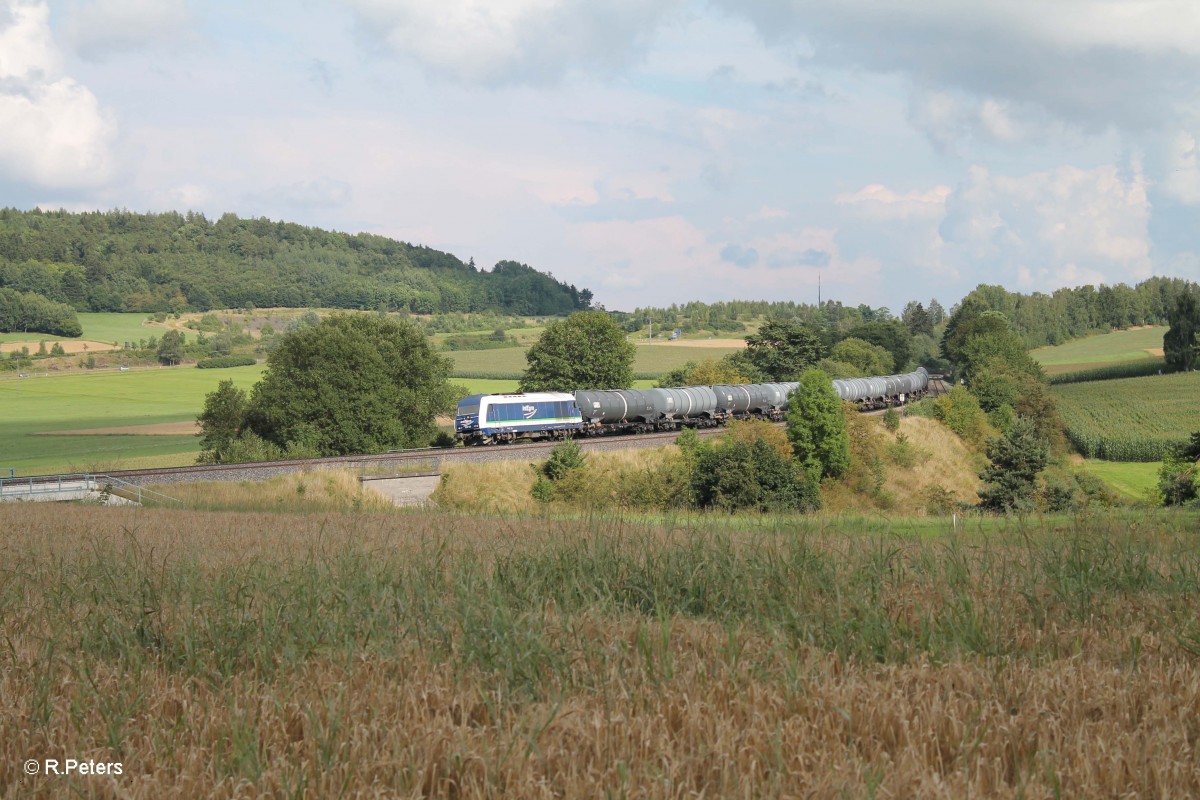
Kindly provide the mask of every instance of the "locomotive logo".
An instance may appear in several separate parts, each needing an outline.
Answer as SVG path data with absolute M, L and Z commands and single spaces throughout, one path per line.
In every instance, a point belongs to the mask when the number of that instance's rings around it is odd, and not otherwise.
M 525 419 L 530 419 L 534 417 L 537 411 L 536 406 L 532 405 L 525 405 L 521 407 Z

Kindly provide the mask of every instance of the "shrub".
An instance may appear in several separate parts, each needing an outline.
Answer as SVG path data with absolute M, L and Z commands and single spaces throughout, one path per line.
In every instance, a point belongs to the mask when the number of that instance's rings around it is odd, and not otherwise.
M 578 443 L 572 439 L 567 439 L 554 447 L 549 457 L 538 469 L 544 477 L 552 481 L 562 480 L 570 471 L 580 469 L 585 465 L 586 457 Z
M 899 433 L 894 441 L 886 445 L 886 454 L 889 460 L 895 465 L 905 469 L 911 468 L 928 460 L 929 453 L 912 444 L 905 434 Z
M 940 484 L 934 484 L 926 489 L 924 493 L 925 506 L 928 513 L 936 515 L 943 515 L 948 514 L 955 510 L 958 504 L 952 492 Z
M 553 483 L 544 476 L 538 476 L 531 488 L 531 494 L 535 500 L 541 503 L 549 503 L 555 498 L 555 487 Z
M 893 432 L 897 432 L 900 427 L 900 415 L 894 407 L 889 407 L 883 415 L 883 423 L 886 428 Z
M 696 504 L 703 508 L 712 508 L 732 513 L 739 510 L 770 511 L 798 510 L 811 511 L 820 507 L 819 477 L 799 470 L 791 460 L 784 457 L 763 439 L 751 442 L 727 440 L 718 445 L 704 447 L 699 451 L 691 482 Z
M 982 444 L 986 438 L 988 430 L 986 417 L 975 396 L 961 386 L 956 386 L 948 393 L 940 396 L 933 401 L 934 416 L 945 424 L 962 439 L 970 444 L 977 446 Z
M 1168 454 L 1164 459 L 1159 471 L 1158 487 L 1159 495 L 1164 505 L 1171 506 L 1180 506 L 1195 502 L 1200 494 L 1200 488 L 1197 484 L 1198 463 L 1184 460 L 1177 450 Z
M 256 359 L 251 356 L 243 356 L 225 355 L 198 360 L 196 366 L 201 369 L 228 368 L 243 366 L 251 366 L 257 363 Z

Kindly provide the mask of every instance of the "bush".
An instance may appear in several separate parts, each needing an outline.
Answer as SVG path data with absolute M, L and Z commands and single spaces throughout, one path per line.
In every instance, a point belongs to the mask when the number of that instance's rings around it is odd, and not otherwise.
M 977 446 L 982 444 L 987 437 L 988 429 L 987 419 L 977 399 L 962 386 L 955 386 L 950 392 L 935 399 L 933 403 L 934 416 L 945 424 L 961 438 L 968 443 Z
M 954 511 L 958 506 L 958 502 L 950 490 L 939 484 L 934 484 L 926 489 L 924 493 L 925 504 L 927 513 L 934 515 L 946 515 Z
M 539 476 L 535 481 L 531 488 L 531 494 L 535 500 L 541 503 L 548 503 L 555 499 L 555 487 L 553 483 L 544 476 Z
M 1173 451 L 1165 457 L 1159 471 L 1158 488 L 1159 496 L 1165 506 L 1180 506 L 1192 503 L 1200 496 L 1200 488 L 1197 484 L 1197 463 L 1182 459 L 1178 451 Z
M 900 415 L 894 407 L 889 407 L 883 415 L 883 423 L 886 428 L 893 432 L 897 432 L 900 427 Z
M 545 478 L 552 481 L 560 480 L 570 472 L 585 467 L 586 457 L 578 443 L 572 439 L 567 439 L 553 448 L 549 457 L 538 469 Z
M 792 461 L 784 457 L 767 442 L 761 439 L 752 442 L 728 440 L 719 445 L 703 447 L 698 453 L 691 483 L 696 504 L 702 508 L 712 508 L 732 513 L 739 510 L 768 511 L 810 511 L 820 508 L 819 477 L 800 471 Z
M 886 445 L 886 454 L 889 461 L 902 468 L 908 469 L 925 462 L 929 457 L 929 453 L 912 444 L 905 434 L 899 433 L 894 441 Z
M 243 366 L 254 366 L 257 362 L 253 356 L 241 356 L 227 355 L 208 358 L 197 361 L 197 368 L 204 369 L 227 368 Z

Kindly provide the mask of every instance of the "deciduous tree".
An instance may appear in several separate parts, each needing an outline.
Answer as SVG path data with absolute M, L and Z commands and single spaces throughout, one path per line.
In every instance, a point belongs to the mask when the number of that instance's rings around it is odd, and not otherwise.
M 240 435 L 245 424 L 249 403 L 247 393 L 234 385 L 233 380 L 222 380 L 215 391 L 207 394 L 203 410 L 197 419 L 200 426 L 200 444 L 202 451 L 199 463 L 226 463 L 230 447 Z
M 790 381 L 824 357 L 826 352 L 820 333 L 814 326 L 794 320 L 771 320 L 764 324 L 757 333 L 746 337 L 747 346 L 744 356 L 770 381 Z
M 1174 306 L 1169 315 L 1170 327 L 1163 339 L 1165 359 L 1168 365 L 1181 370 L 1194 370 L 1200 363 L 1200 344 L 1197 339 L 1200 328 L 1200 306 L 1193 291 L 1185 290 L 1179 293 Z
M 452 411 L 455 393 L 448 382 L 451 360 L 434 352 L 422 332 L 412 324 L 373 314 L 334 315 L 317 324 L 286 334 L 268 357 L 268 370 L 252 391 L 247 425 L 259 436 L 283 449 L 299 446 L 326 455 L 363 453 L 428 445 L 438 433 L 435 416 Z
M 804 469 L 820 478 L 842 476 L 850 467 L 850 450 L 843 407 L 830 377 L 822 370 L 807 370 L 800 376 L 799 385 L 789 400 L 787 429 L 796 459 Z
M 180 363 L 184 357 L 185 339 L 183 332 L 172 329 L 163 334 L 157 346 L 157 358 L 162 364 L 174 365 Z
M 636 347 L 626 339 L 625 334 L 605 311 L 587 311 L 573 314 L 565 319 L 550 323 L 526 355 L 528 367 L 520 382 L 520 391 L 571 391 L 577 389 L 618 389 L 632 386 L 634 375 L 632 367 Z

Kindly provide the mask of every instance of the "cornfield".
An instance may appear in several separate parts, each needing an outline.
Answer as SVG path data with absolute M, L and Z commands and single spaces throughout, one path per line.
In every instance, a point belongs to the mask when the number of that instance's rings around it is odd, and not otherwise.
M 1054 389 L 1069 441 L 1085 457 L 1115 461 L 1148 462 L 1161 460 L 1170 448 L 1185 442 L 1193 431 L 1200 430 L 1200 372 L 1061 385 Z

